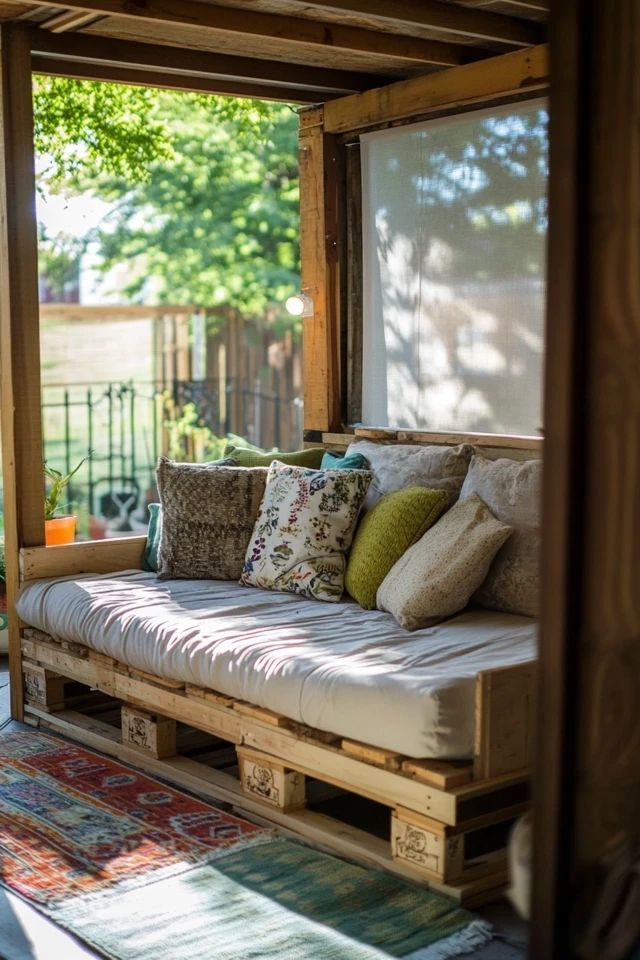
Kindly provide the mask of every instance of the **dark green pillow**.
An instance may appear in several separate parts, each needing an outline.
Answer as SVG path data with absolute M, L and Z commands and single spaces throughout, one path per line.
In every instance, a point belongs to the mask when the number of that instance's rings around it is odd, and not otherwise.
M 232 457 L 237 465 L 243 467 L 268 467 L 275 459 L 287 465 L 303 467 L 319 470 L 324 452 L 324 448 L 312 448 L 286 453 L 275 452 L 262 454 L 250 449 L 240 447 L 233 444 L 228 444 L 224 453 L 225 457 Z
M 345 455 L 340 455 L 330 451 L 325 451 L 321 463 L 321 468 L 326 469 L 368 469 L 368 462 L 363 455 L 356 453 Z
M 360 521 L 350 552 L 345 577 L 345 589 L 365 609 L 374 609 L 376 605 L 376 594 L 386 575 L 411 545 L 421 538 L 447 508 L 449 504 L 447 491 L 430 489 L 418 486 L 410 486 L 403 489 L 385 494 Z

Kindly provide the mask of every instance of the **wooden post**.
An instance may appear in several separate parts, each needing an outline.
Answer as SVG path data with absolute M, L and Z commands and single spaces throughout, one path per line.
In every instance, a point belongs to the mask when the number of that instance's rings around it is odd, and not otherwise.
M 44 541 L 43 470 L 39 335 L 38 272 L 30 44 L 28 27 L 4 22 L 0 27 L 0 123 L 3 145 L 0 154 L 0 317 L 1 422 L 3 463 L 5 546 L 7 571 L 6 576 L 9 616 L 9 644 L 12 717 L 22 720 L 23 704 L 19 627 L 13 606 L 19 580 L 18 548 L 41 545 Z
M 304 410 L 304 426 L 306 431 L 323 432 L 340 429 L 338 300 L 339 280 L 337 240 L 337 138 L 324 134 L 322 106 L 301 113 L 300 132 L 300 204 L 301 222 L 300 235 L 302 292 L 313 302 L 313 316 L 303 318 Z
M 637 0 L 620 0 L 613 5 L 566 0 L 551 6 L 551 91 L 550 226 L 545 435 L 545 474 L 542 577 L 543 583 L 537 773 L 535 784 L 535 839 L 531 956 L 538 960 L 585 960 L 630 956 L 640 939 L 640 916 L 634 896 L 639 855 L 640 756 L 640 497 L 640 285 L 638 278 L 640 239 L 640 14 Z

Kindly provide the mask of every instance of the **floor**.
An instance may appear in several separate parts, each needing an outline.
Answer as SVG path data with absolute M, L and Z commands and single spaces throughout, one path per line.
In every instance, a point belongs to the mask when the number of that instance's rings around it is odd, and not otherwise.
M 0 886 L 0 960 L 100 960 L 98 955 L 61 929 L 53 924 L 26 903 Z M 480 914 L 494 924 L 495 938 L 490 945 L 470 955 L 475 960 L 523 960 L 526 956 L 526 926 L 517 916 L 506 901 L 500 901 L 483 908 Z M 10 716 L 8 667 L 6 659 L 0 656 L 0 729 L 8 725 Z

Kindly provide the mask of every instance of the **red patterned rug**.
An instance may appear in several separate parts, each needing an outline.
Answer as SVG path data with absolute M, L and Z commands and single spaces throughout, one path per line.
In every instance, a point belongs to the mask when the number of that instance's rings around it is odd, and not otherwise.
M 270 832 L 190 797 L 132 769 L 67 742 L 36 732 L 11 732 L 0 737 L 0 880 L 14 891 L 46 908 L 73 897 L 95 893 L 123 882 L 153 874 L 167 876 L 185 870 L 185 864 L 203 864 L 219 851 L 269 836 Z
M 77 746 L 38 732 L 12 732 L 0 735 L 0 882 L 36 905 L 43 912 L 111 960 L 311 960 L 443 960 L 481 947 L 491 936 L 486 924 L 458 908 L 454 902 L 379 871 L 365 869 L 283 838 L 186 795 L 136 771 Z

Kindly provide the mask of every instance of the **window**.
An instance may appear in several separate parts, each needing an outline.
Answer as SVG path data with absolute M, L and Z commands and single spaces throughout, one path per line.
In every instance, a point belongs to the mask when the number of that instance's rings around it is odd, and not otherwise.
M 547 114 L 545 101 L 531 101 L 362 135 L 361 141 L 363 192 L 363 245 L 362 420 L 364 424 L 413 429 L 535 435 L 541 426 L 547 210 Z

